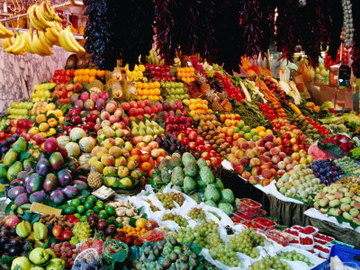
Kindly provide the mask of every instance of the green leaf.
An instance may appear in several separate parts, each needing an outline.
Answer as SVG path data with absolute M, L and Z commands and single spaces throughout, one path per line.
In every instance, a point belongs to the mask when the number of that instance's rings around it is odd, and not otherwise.
M 135 225 L 136 219 L 131 217 L 129 220 L 129 225 L 133 227 L 135 227 Z
M 4 264 L 8 264 L 12 262 L 16 257 L 12 256 L 11 256 L 5 255 L 7 256 L 2 256 L 0 259 L 0 263 Z M 19 266 L 17 266 L 13 269 L 15 269 Z M 21 268 L 17 268 L 20 270 L 21 270 Z
M 5 214 L 9 214 L 10 212 L 11 211 L 12 211 L 11 207 L 13 204 L 14 203 L 10 203 L 6 206 L 5 210 Z
M 202 247 L 199 245 L 195 243 L 191 243 L 190 248 L 192 251 L 193 252 L 197 255 L 201 255 L 200 254 L 202 250 Z

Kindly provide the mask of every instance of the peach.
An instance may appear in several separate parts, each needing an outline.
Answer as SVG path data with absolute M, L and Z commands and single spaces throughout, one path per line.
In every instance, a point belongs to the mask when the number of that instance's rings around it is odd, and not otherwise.
M 273 142 L 274 140 L 274 135 L 272 133 L 268 133 L 270 134 L 266 134 L 264 137 L 264 140 L 267 142 Z
M 286 156 L 283 160 L 284 161 L 286 165 L 294 163 L 293 162 L 293 161 L 291 157 Z
M 275 147 L 275 144 L 272 142 L 267 142 L 265 143 L 265 147 L 268 151 L 269 150 Z
M 286 172 L 285 170 L 278 170 L 277 173 L 279 177 L 283 176 Z
M 234 167 L 234 171 L 239 174 L 242 174 L 244 170 L 244 167 L 241 165 L 236 166 Z
M 101 124 L 102 127 L 110 127 L 111 126 L 111 122 L 108 120 L 103 120 Z
M 277 165 L 279 166 L 277 167 L 281 170 L 284 170 L 286 167 L 286 163 L 284 161 L 280 161 Z
M 247 171 L 242 171 L 244 172 L 240 175 L 245 179 L 247 180 L 251 177 L 251 173 Z
M 235 155 L 237 158 L 241 158 L 245 156 L 245 152 L 241 150 L 237 150 L 235 154 Z
M 128 168 L 124 166 L 120 166 L 119 168 L 118 166 L 118 171 L 117 173 L 120 178 L 123 178 L 129 175 L 129 170 Z
M 250 166 L 255 167 L 255 166 L 259 166 L 261 163 L 259 159 L 255 157 L 253 158 L 251 158 L 250 161 Z
M 117 103 L 114 101 L 109 101 L 106 105 L 105 110 L 110 113 L 114 113 L 116 111 L 117 107 Z
M 271 149 L 270 150 L 270 154 L 274 156 L 274 155 L 278 155 L 281 151 L 280 151 L 279 147 L 275 147 Z
M 281 159 L 280 158 L 278 155 L 273 155 L 271 159 L 271 161 L 275 164 L 279 163 Z
M 262 169 L 259 167 L 253 167 L 251 170 L 251 174 L 254 176 L 262 175 L 261 174 Z
M 243 142 L 245 143 L 242 143 L 240 147 L 241 147 L 242 150 L 246 150 L 250 148 L 250 146 L 248 142 Z
M 249 182 L 254 185 L 259 183 L 259 177 L 257 176 L 252 175 L 251 177 L 250 175 Z
M 256 146 L 264 147 L 265 143 L 266 142 L 262 139 L 261 139 L 256 142 Z
M 281 160 L 283 160 L 286 156 L 287 155 L 283 152 L 281 152 L 278 154 Z
M 247 149 L 245 153 L 245 156 L 250 159 L 255 157 L 256 156 L 254 150 L 250 149 Z
M 259 159 L 261 161 L 261 165 L 262 164 L 270 162 L 270 158 L 267 156 L 260 156 Z
M 116 167 L 125 166 L 126 166 L 126 164 L 127 162 L 125 157 L 121 156 L 117 158 L 116 158 L 114 163 Z
M 244 166 L 244 167 L 248 166 L 249 162 L 249 159 L 245 157 L 240 159 L 239 160 L 240 165 Z
M 114 113 L 114 115 L 120 116 L 118 117 L 121 118 L 122 117 L 124 113 L 122 109 L 121 108 L 117 108 Z
M 273 175 L 272 171 L 270 169 L 266 169 L 266 168 L 262 170 L 261 175 L 266 179 L 270 179 Z
M 252 148 L 256 147 L 256 143 L 253 141 L 249 141 L 248 143 L 250 147 L 251 148 Z
M 110 118 L 110 113 L 107 111 L 102 111 L 100 115 L 101 120 L 109 120 Z

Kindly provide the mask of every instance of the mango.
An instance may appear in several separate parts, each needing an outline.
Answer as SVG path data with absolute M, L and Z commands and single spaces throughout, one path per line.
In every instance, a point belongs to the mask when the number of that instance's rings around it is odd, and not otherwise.
M 10 149 L 5 155 L 3 159 L 3 164 L 6 165 L 12 165 L 17 159 L 18 154 L 14 149 Z
M 11 181 L 15 179 L 16 179 L 17 176 L 20 172 L 23 169 L 22 164 L 20 161 L 16 161 L 8 170 L 7 173 L 7 177 L 9 181 Z
M 26 151 L 27 149 L 27 142 L 24 137 L 19 137 L 17 141 L 13 144 L 13 148 L 16 152 L 21 153 Z

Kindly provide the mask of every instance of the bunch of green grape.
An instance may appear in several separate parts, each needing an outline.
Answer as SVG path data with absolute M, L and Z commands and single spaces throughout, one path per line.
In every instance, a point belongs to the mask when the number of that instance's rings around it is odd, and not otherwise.
M 294 250 L 290 252 L 289 251 L 283 252 L 279 252 L 281 253 L 277 254 L 280 258 L 285 259 L 291 261 L 301 261 L 305 263 L 309 266 L 313 266 L 313 265 L 310 261 L 310 259 L 303 254 L 299 253 L 298 253 Z
M 179 226 L 184 227 L 188 226 L 188 224 L 187 220 L 183 217 L 179 215 L 171 213 L 167 214 L 164 214 L 163 218 L 164 222 L 166 220 L 172 220 L 176 222 Z
M 254 262 L 249 268 L 249 270 L 266 270 L 270 269 L 281 270 L 291 270 L 291 268 L 286 261 L 281 261 L 279 256 L 269 257 L 271 256 L 267 256 L 259 260 Z
M 204 211 L 200 208 L 193 208 L 193 210 L 192 208 L 188 214 L 189 217 L 194 220 L 206 220 L 206 215 Z
M 170 192 L 172 193 L 157 193 L 156 196 L 162 203 L 165 209 L 171 209 L 175 208 L 175 206 L 174 202 L 176 202 L 180 207 L 184 203 L 185 199 L 183 195 L 180 193 Z
M 213 247 L 209 250 L 209 252 L 212 258 L 219 261 L 224 264 L 230 267 L 240 267 L 241 265 L 236 254 L 236 251 L 230 246 L 226 242 L 225 244 L 221 243 L 223 244 L 218 244 L 217 246 Z
M 160 209 L 154 205 L 152 204 L 151 200 L 146 200 L 147 204 L 148 202 L 150 206 L 150 209 L 154 212 L 161 210 Z
M 256 232 L 253 228 L 249 228 L 242 231 L 241 232 L 230 237 L 228 244 L 230 246 L 237 252 L 239 252 L 247 255 L 254 259 L 259 257 L 259 254 L 256 247 L 259 246 L 264 246 L 264 237 Z

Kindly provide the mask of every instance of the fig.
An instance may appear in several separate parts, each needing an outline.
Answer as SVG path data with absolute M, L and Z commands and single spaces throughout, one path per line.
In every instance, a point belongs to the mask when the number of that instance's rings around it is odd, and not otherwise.
M 99 230 L 103 230 L 108 226 L 108 222 L 104 219 L 100 219 L 98 223 L 97 224 L 97 229 Z
M 45 200 L 46 196 L 45 192 L 42 189 L 41 191 L 37 191 L 31 194 L 29 198 L 30 202 L 30 203 L 37 202 L 43 202 L 41 201 Z
M 18 195 L 25 192 L 25 190 L 23 186 L 18 186 L 11 188 L 8 192 L 8 196 L 11 200 L 15 199 Z
M 50 198 L 52 202 L 53 201 L 56 204 L 60 204 L 64 202 L 65 201 L 65 197 L 63 192 L 60 190 L 55 190 L 50 194 Z
M 77 196 L 79 192 L 78 189 L 73 186 L 66 186 L 63 190 L 63 192 L 67 198 L 71 199 Z
M 26 203 L 29 203 L 29 199 L 26 193 L 22 193 L 20 194 L 15 198 L 14 203 L 18 206 L 20 206 Z

